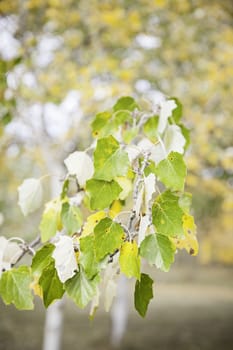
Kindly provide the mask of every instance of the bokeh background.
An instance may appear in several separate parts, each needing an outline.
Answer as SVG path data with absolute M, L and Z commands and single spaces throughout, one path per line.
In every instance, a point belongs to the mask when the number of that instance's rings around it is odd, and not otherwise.
M 183 114 L 186 126 L 191 129 L 191 143 L 186 159 L 189 170 L 186 189 L 193 193 L 193 213 L 197 222 L 200 251 L 198 257 L 190 257 L 182 253 L 177 258 L 175 265 L 168 274 L 155 272 L 155 299 L 145 320 L 140 320 L 134 312 L 130 301 L 130 315 L 121 349 L 208 349 L 233 349 L 233 336 L 231 326 L 233 322 L 233 153 L 233 2 L 229 0 L 134 0 L 104 1 L 90 0 L 0 0 L 0 235 L 12 236 L 19 235 L 28 240 L 37 235 L 40 211 L 25 221 L 17 205 L 17 188 L 25 177 L 38 177 L 48 173 L 53 174 L 52 180 L 47 180 L 48 198 L 54 191 L 54 182 L 61 176 L 63 169 L 63 160 L 70 152 L 87 147 L 91 138 L 90 121 L 97 112 L 109 107 L 121 95 L 132 95 L 141 100 L 158 99 L 162 93 L 179 98 L 183 104 Z M 44 311 L 39 301 L 34 312 L 19 312 L 0 303 L 0 350 L 40 349 L 42 342 Z M 86 313 L 74 309 L 72 304 L 67 303 L 65 309 L 65 330 L 63 340 L 63 349 L 109 349 L 110 317 L 101 311 L 90 325 Z

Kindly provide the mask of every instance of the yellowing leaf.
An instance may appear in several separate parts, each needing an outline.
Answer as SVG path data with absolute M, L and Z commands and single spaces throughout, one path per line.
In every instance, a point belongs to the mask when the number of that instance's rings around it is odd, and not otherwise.
M 128 277 L 134 277 L 138 279 L 140 279 L 140 258 L 138 254 L 138 247 L 135 241 L 131 242 L 125 242 L 121 247 L 119 260 L 121 272 L 122 272 Z
M 184 233 L 184 237 L 179 239 L 172 239 L 172 240 L 178 249 L 186 249 L 187 252 L 191 255 L 196 256 L 198 253 L 199 247 L 198 242 L 196 236 L 196 225 L 195 225 L 193 216 L 192 216 L 188 214 L 184 214 L 182 218 Z
M 54 199 L 46 204 L 45 208 L 39 228 L 40 228 L 42 242 L 44 242 L 48 240 L 56 234 L 57 230 L 61 229 L 61 220 L 60 216 L 61 210 L 61 201 L 58 199 Z
M 112 203 L 109 213 L 110 218 L 114 219 L 121 210 L 122 209 L 122 205 L 120 201 L 118 200 L 116 200 Z
M 34 276 L 34 280 L 33 281 L 30 285 L 30 287 L 33 291 L 34 295 L 39 296 L 42 300 L 43 296 L 43 291 L 41 287 L 38 282 L 39 282 L 39 276 Z
M 86 221 L 84 225 L 82 233 L 82 237 L 85 236 L 86 236 L 94 232 L 95 225 L 96 226 L 99 222 L 99 221 L 106 217 L 106 215 L 105 211 L 99 211 L 89 216 Z

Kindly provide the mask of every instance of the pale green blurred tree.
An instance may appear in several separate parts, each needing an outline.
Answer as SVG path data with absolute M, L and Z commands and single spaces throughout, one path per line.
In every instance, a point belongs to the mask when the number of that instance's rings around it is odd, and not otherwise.
M 28 122 L 24 115 L 37 103 L 43 109 L 39 117 L 44 128 L 37 140 L 25 140 L 12 138 L 7 132 L 2 135 L 0 157 L 3 183 L 0 200 L 6 219 L 5 230 L 14 230 L 18 225 L 15 194 L 17 186 L 26 173 L 38 175 L 45 172 L 46 164 L 45 148 L 41 147 L 41 138 L 58 162 L 62 161 L 66 154 L 76 148 L 86 145 L 89 131 L 89 120 L 98 109 L 107 107 L 120 95 L 131 94 L 147 99 L 154 99 L 159 96 L 158 89 L 170 96 L 175 95 L 184 103 L 184 116 L 191 130 L 192 146 L 187 160 L 190 171 L 188 182 L 189 188 L 194 194 L 195 213 L 198 220 L 202 262 L 217 261 L 231 263 L 233 259 L 232 217 L 231 212 L 233 207 L 232 182 L 233 155 L 231 130 L 233 109 L 231 98 L 233 91 L 232 79 L 233 75 L 233 27 L 233 8 L 232 1 L 176 0 L 101 1 L 51 0 L 2 0 L 0 4 L 0 13 L 3 18 L 13 18 L 18 25 L 14 36 L 20 44 L 19 55 L 20 59 L 13 66 L 7 63 L 7 68 L 1 65 L 1 75 L 14 71 L 16 82 L 15 86 L 5 86 L 1 91 L 1 109 L 7 105 L 6 96 L 11 96 L 13 103 L 10 114 L 16 120 Z M 44 120 L 43 108 L 48 102 L 60 106 L 71 89 L 80 93 L 79 108 L 68 128 L 59 137 L 51 134 L 50 129 Z M 32 121 L 30 126 L 34 133 L 38 127 L 38 121 Z M 10 204 L 12 210 L 10 214 L 8 208 Z M 18 151 L 14 153 L 16 145 Z

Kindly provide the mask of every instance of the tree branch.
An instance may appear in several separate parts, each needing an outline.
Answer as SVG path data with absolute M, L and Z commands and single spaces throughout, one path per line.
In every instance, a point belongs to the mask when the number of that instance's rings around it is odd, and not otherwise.
M 27 244 L 25 244 L 21 246 L 22 252 L 17 259 L 12 265 L 11 263 L 11 267 L 13 267 L 24 257 L 26 253 L 33 254 L 33 248 L 39 244 L 40 244 L 41 240 L 41 239 L 39 234 L 31 243 Z

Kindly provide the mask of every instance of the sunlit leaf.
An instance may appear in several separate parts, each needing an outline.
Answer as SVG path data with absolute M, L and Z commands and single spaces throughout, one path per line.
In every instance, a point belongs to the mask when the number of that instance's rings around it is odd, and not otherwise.
M 3 300 L 6 305 L 13 303 L 17 309 L 24 310 L 32 310 L 34 306 L 33 303 L 33 299 L 30 287 L 32 280 L 31 271 L 29 267 L 25 266 L 20 266 L 20 267 L 12 269 L 3 273 L 0 280 L 0 294 Z
M 154 116 L 150 118 L 149 118 L 146 122 L 143 127 L 143 130 L 145 134 L 150 140 L 150 141 L 155 142 L 157 141 L 157 137 L 159 118 L 158 116 Z
M 95 295 L 97 292 L 97 286 L 100 280 L 98 275 L 89 280 L 84 271 L 80 268 L 79 272 L 71 279 L 66 282 L 65 284 L 65 288 L 67 293 L 72 300 L 76 303 L 78 307 L 83 308 L 88 304 Z
M 106 212 L 104 211 L 99 211 L 93 214 L 88 216 L 84 225 L 82 232 L 82 237 L 85 236 L 86 236 L 94 232 L 94 228 L 99 222 L 99 221 L 105 217 L 106 217 Z
M 137 108 L 139 108 L 136 102 L 132 97 L 128 96 L 124 97 L 121 97 L 116 103 L 113 107 L 113 109 L 116 113 L 116 111 L 125 110 L 132 111 Z
M 119 198 L 121 200 L 125 200 L 129 195 L 132 190 L 132 184 L 130 180 L 128 178 L 124 177 L 117 177 L 115 180 L 120 186 L 122 188 L 122 192 L 120 193 Z
M 180 238 L 173 239 L 173 241 L 175 245 L 178 249 L 184 249 L 191 255 L 196 256 L 198 253 L 199 247 L 196 235 L 196 225 L 195 225 L 193 216 L 192 216 L 188 214 L 184 214 L 182 219 L 183 221 L 184 236 Z
M 171 265 L 174 261 L 175 247 L 168 237 L 160 234 L 152 234 L 148 236 L 147 236 L 141 244 L 140 249 L 140 255 L 146 259 L 150 265 L 154 265 L 164 271 L 168 271 L 169 270 Z
M 92 278 L 98 273 L 100 269 L 99 262 L 96 257 L 95 246 L 95 241 L 93 233 L 80 239 L 80 251 L 81 251 L 80 255 L 79 262 L 82 266 L 84 270 L 86 275 L 88 278 Z
M 57 231 L 61 228 L 61 220 L 60 216 L 61 212 L 61 201 L 58 199 L 54 199 L 46 204 L 45 209 L 43 213 L 39 228 L 40 228 L 42 242 L 44 242 L 48 240 L 55 235 Z
M 171 236 L 182 236 L 183 232 L 183 221 L 182 223 L 183 212 L 178 203 L 180 198 L 174 194 L 168 190 L 167 190 L 156 198 L 152 208 L 152 219 L 157 231 L 158 232 L 164 235 Z
M 104 218 L 97 224 L 94 230 L 95 244 L 95 249 L 97 260 L 101 260 L 102 259 L 108 254 L 114 253 L 115 250 L 120 248 L 121 245 L 125 236 L 124 231 L 120 224 L 117 223 L 113 221 L 109 218 Z
M 119 194 L 122 192 L 122 188 L 119 186 L 117 182 L 113 180 L 113 181 L 109 182 L 100 180 L 92 179 L 87 181 L 87 190 L 90 194 L 90 201 L 91 209 L 95 210 L 99 210 L 104 209 L 111 205 L 111 204 L 114 200 L 118 198 Z
M 99 180 L 112 181 L 115 177 L 120 176 L 126 175 L 129 167 L 129 162 L 128 157 L 126 152 L 121 149 L 119 143 L 111 136 L 109 136 L 98 140 L 96 148 L 94 154 L 94 165 L 95 169 L 94 178 Z
M 121 246 L 119 261 L 121 272 L 125 274 L 128 278 L 135 277 L 136 279 L 140 279 L 140 258 L 138 254 L 138 247 L 135 241 L 131 242 L 127 242 L 123 243 L 122 248 Z
M 159 180 L 168 188 L 179 191 L 182 191 L 184 188 L 185 179 L 187 171 L 183 158 L 181 154 L 177 152 L 171 152 L 166 159 L 162 160 L 157 166 L 156 169 L 156 173 L 158 177 Z

